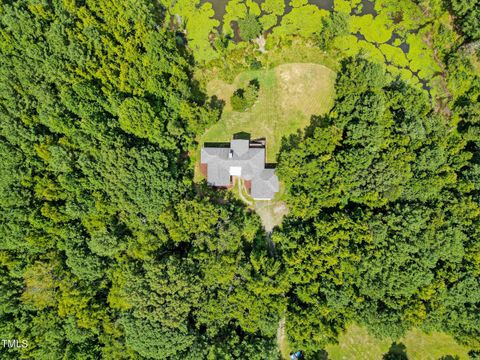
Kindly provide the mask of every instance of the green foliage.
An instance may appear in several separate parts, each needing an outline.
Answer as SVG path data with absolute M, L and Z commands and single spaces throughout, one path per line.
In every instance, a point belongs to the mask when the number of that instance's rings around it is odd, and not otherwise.
M 263 30 L 268 30 L 277 24 L 279 16 L 283 15 L 285 7 L 285 3 L 284 0 L 267 0 L 261 3 L 261 8 L 263 15 L 259 19 L 261 25 Z M 261 16 L 261 13 L 257 14 Z
M 237 21 L 246 17 L 248 13 L 247 5 L 241 0 L 229 0 L 226 6 L 225 11 L 225 15 L 223 19 L 223 32 L 228 35 L 233 35 L 233 30 L 231 27 L 231 21 Z
M 480 39 L 480 2 L 477 0 L 470 1 L 464 0 L 451 0 L 449 3 L 453 12 L 456 17 L 456 20 L 459 24 L 463 33 L 468 39 L 472 40 L 476 40 Z
M 405 55 L 405 54 L 400 48 L 386 44 L 380 44 L 379 48 L 383 55 L 384 54 L 386 60 L 391 63 L 394 64 L 399 67 L 404 68 L 409 66 L 409 63 Z
M 268 256 L 258 218 L 245 212 L 240 205 L 221 199 L 224 194 L 192 187 L 192 167 L 186 155 L 193 145 L 195 139 L 219 114 L 210 109 L 192 78 L 191 60 L 171 31 L 167 31 L 151 1 L 105 1 L 80 3 L 56 1 L 35 5 L 23 1 L 1 4 L 0 32 L 3 40 L 0 47 L 0 152 L 2 159 L 0 174 L 0 271 L 2 275 L 0 321 L 3 336 L 13 339 L 28 339 L 29 347 L 22 350 L 21 357 L 38 359 L 163 358 L 167 356 L 193 359 L 206 358 L 208 353 L 239 357 L 248 356 L 255 352 L 273 354 L 276 325 L 286 302 L 282 295 L 286 287 L 279 264 Z M 176 6 L 192 16 L 210 16 L 209 5 L 195 9 L 176 1 Z M 186 24 L 187 33 L 196 29 L 194 24 Z
M 249 41 L 257 37 L 261 34 L 262 27 L 256 16 L 252 14 L 248 14 L 245 18 L 238 20 L 238 24 L 241 38 L 246 41 Z
M 271 28 L 277 24 L 278 18 L 275 14 L 266 14 L 261 17 L 260 18 L 260 23 L 263 29 L 267 30 Z
M 410 50 L 406 57 L 410 60 L 410 69 L 413 71 L 418 71 L 421 78 L 432 78 L 436 72 L 440 70 L 440 68 L 437 63 L 432 63 L 430 59 L 433 55 L 433 49 L 430 49 L 419 37 L 412 34 L 407 36 L 407 42 L 410 46 Z
M 245 111 L 253 106 L 258 97 L 259 90 L 259 86 L 258 81 L 254 79 L 254 80 L 250 81 L 248 85 L 244 88 L 237 89 L 232 95 L 230 100 L 233 111 L 241 111 L 239 112 Z
M 144 138 L 148 139 L 152 142 L 161 143 L 160 136 L 166 133 L 162 126 L 163 125 L 161 121 L 155 117 L 153 110 L 148 102 L 140 99 L 132 98 L 128 98 L 119 106 L 118 116 L 120 128 L 126 132 L 134 135 L 140 138 Z M 173 144 L 169 147 L 174 148 Z
M 474 244 L 479 225 L 477 218 L 480 211 L 474 189 L 476 176 L 464 176 L 466 169 L 476 169 L 467 141 L 456 131 L 451 131 L 443 119 L 433 113 L 427 100 L 422 94 L 398 82 L 386 82 L 381 67 L 358 58 L 345 60 L 337 80 L 337 97 L 335 106 L 327 117 L 315 119 L 302 137 L 293 137 L 285 143 L 280 159 L 278 171 L 286 185 L 291 213 L 273 239 L 281 245 L 283 259 L 292 288 L 288 309 L 291 341 L 305 349 L 314 349 L 325 346 L 350 322 L 362 323 L 377 336 L 399 338 L 412 326 L 449 332 L 476 349 L 479 331 L 474 329 L 478 316 L 478 282 L 471 279 L 478 266 L 478 249 Z M 450 321 L 454 311 L 461 315 Z M 297 330 L 301 318 L 303 322 L 301 331 Z
M 297 35 L 308 37 L 315 33 L 319 33 L 321 31 L 322 23 L 322 19 L 328 15 L 328 11 L 319 9 L 316 5 L 306 4 L 306 1 L 301 1 L 299 2 L 292 2 L 293 9 L 282 17 L 281 25 L 273 29 L 273 33 L 278 36 Z
M 54 268 L 60 266 L 52 261 L 51 263 L 43 263 L 37 262 L 27 269 L 24 275 L 26 286 L 21 298 L 23 302 L 31 305 L 35 308 L 42 310 L 47 307 L 56 305 L 56 299 L 55 294 L 57 286 L 55 283 L 55 273 L 60 272 Z
M 193 52 L 196 60 L 201 63 L 210 61 L 218 56 L 212 47 L 210 41 L 210 34 L 215 32 L 215 28 L 220 25 L 219 20 L 213 19 L 214 11 L 210 2 L 204 2 L 202 5 L 200 0 L 181 0 L 177 1 L 172 1 L 171 4 L 165 4 L 170 14 L 179 16 L 181 21 L 180 27 L 185 29 L 189 47 Z
M 261 5 L 262 10 L 268 13 L 270 13 L 278 16 L 283 15 L 285 7 L 285 2 L 282 0 L 265 0 Z
M 374 17 L 370 14 L 362 16 L 351 16 L 351 29 L 353 33 L 359 32 L 364 35 L 367 41 L 374 43 L 384 43 L 390 39 L 392 35 L 392 30 L 388 26 L 387 20 L 386 16 L 378 16 Z
M 394 78 L 398 77 L 409 84 L 427 91 L 435 100 L 449 96 L 442 75 L 442 57 L 448 54 L 458 37 L 452 29 L 451 18 L 442 4 L 436 1 L 402 1 L 401 6 L 397 3 L 380 0 L 375 0 L 371 9 L 369 3 L 360 4 L 356 1 L 335 1 L 336 14 L 340 11 L 355 14 L 350 16 L 349 23 L 352 35 L 346 36 L 336 36 L 329 46 L 324 44 L 324 40 L 320 38 L 319 45 L 327 49 L 338 50 L 344 56 L 352 56 L 361 55 L 371 60 L 385 65 L 388 73 Z
M 349 18 L 347 14 L 340 12 L 332 12 L 329 16 L 322 19 L 322 29 L 321 33 L 317 36 L 316 40 L 320 48 L 324 50 L 328 50 L 332 47 L 334 39 L 338 37 L 346 36 L 350 33 L 349 24 Z
M 440 1 L 374 1 L 373 10 L 359 0 L 335 0 L 333 14 L 303 0 L 292 0 L 287 15 L 284 0 L 229 0 L 220 34 L 211 2 L 193 1 L 57 1 L 4 1 L 0 6 L 0 270 L 0 330 L 3 338 L 29 340 L 20 357 L 39 359 L 166 359 L 276 359 L 276 340 L 278 321 L 284 317 L 290 344 L 313 353 L 335 341 L 348 324 L 356 321 L 377 336 L 398 338 L 412 327 L 446 332 L 473 349 L 472 358 L 480 347 L 480 246 L 478 242 L 480 206 L 480 91 L 477 59 L 461 47 L 460 41 L 478 39 L 478 2 L 451 1 L 451 9 L 464 37 L 454 32 L 449 15 Z M 278 166 L 290 214 L 268 240 L 258 218 L 224 191 L 192 183 L 193 165 L 188 157 L 205 131 L 218 117 L 193 78 L 193 63 L 204 65 L 213 61 L 234 79 L 239 68 L 271 66 L 262 80 L 262 93 L 254 81 L 235 92 L 229 101 L 236 112 L 253 108 L 268 115 L 255 113 L 259 125 L 275 111 L 289 114 L 274 135 L 295 132 L 301 112 L 328 107 L 328 95 L 314 101 L 303 93 L 326 79 L 319 75 L 281 90 L 274 81 L 295 76 L 312 64 L 274 69 L 273 65 L 288 61 L 317 62 L 323 55 L 318 46 L 335 59 L 350 55 L 364 55 L 339 62 L 335 105 L 327 116 L 314 116 L 307 130 L 284 140 Z M 232 21 L 238 21 L 241 37 L 248 42 L 269 28 L 267 53 L 254 52 L 252 45 L 229 42 Z M 4 358 L 19 358 L 15 348 L 1 352 Z M 409 85 L 431 87 L 430 97 Z M 199 73 L 219 70 L 201 67 Z
M 252 0 L 246 0 L 246 4 L 249 10 L 249 15 L 252 15 L 258 17 L 261 13 L 261 11 L 258 1 Z

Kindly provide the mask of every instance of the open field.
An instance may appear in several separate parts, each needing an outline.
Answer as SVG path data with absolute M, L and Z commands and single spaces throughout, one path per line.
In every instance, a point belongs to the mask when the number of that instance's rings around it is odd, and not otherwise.
M 335 73 L 327 67 L 318 64 L 308 63 L 291 63 L 281 65 L 269 70 L 248 71 L 238 75 L 232 84 L 228 84 L 221 80 L 213 80 L 207 84 L 207 91 L 209 96 L 216 96 L 226 102 L 220 121 L 210 128 L 206 132 L 199 140 L 200 145 L 204 142 L 228 142 L 234 133 L 241 132 L 250 133 L 252 138 L 258 138 L 265 137 L 267 142 L 267 161 L 274 163 L 280 149 L 282 137 L 292 134 L 308 125 L 312 115 L 323 115 L 331 108 L 333 102 Z M 260 85 L 259 97 L 253 107 L 245 112 L 232 111 L 230 104 L 230 97 L 237 88 L 244 86 L 252 79 L 257 79 Z
M 451 336 L 441 333 L 437 333 L 427 334 L 419 330 L 414 329 L 408 332 L 405 337 L 396 342 L 401 347 L 405 346 L 404 350 L 409 360 L 437 360 L 444 356 L 450 355 L 454 357 L 457 356 L 459 360 L 468 360 L 468 349 L 455 341 Z M 329 345 L 326 349 L 330 360 L 348 360 L 352 359 L 359 360 L 381 360 L 384 354 L 388 352 L 393 342 L 392 340 L 388 339 L 379 340 L 370 335 L 364 328 L 356 325 L 352 325 L 347 329 L 346 333 L 339 337 L 339 343 L 335 345 Z
M 339 343 L 335 345 L 330 345 L 325 348 L 329 355 L 329 359 L 336 360 L 352 359 L 361 360 L 372 360 L 381 359 L 383 355 L 388 351 L 391 341 L 389 340 L 379 340 L 369 335 L 367 331 L 363 328 L 355 325 L 353 325 L 348 328 L 346 332 L 339 337 Z
M 430 334 L 426 334 L 418 330 L 411 330 L 402 340 L 406 347 L 406 351 L 410 360 L 418 360 L 422 359 L 427 360 L 436 360 L 443 356 L 449 355 L 456 356 L 461 360 L 465 359 L 465 360 L 469 359 L 468 353 L 469 349 L 455 342 L 455 340 L 450 336 L 446 334 L 437 332 Z

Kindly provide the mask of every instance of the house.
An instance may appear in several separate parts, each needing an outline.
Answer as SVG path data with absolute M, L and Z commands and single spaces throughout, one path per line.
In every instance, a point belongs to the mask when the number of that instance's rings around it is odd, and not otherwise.
M 275 169 L 265 168 L 265 147 L 264 143 L 241 139 L 233 139 L 230 143 L 230 147 L 204 147 L 201 151 L 201 167 L 210 185 L 218 187 L 230 187 L 232 184 L 233 177 L 242 178 L 253 199 L 258 200 L 269 200 L 273 198 L 275 193 L 279 191 L 279 182 L 275 173 Z

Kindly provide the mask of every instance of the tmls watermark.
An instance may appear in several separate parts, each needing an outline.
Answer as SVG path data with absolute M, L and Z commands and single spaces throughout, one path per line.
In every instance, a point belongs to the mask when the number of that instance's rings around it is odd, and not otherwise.
M 1 342 L 3 346 L 3 348 L 19 348 L 19 349 L 28 347 L 28 343 L 27 340 L 22 340 L 22 341 L 15 339 L 2 339 Z

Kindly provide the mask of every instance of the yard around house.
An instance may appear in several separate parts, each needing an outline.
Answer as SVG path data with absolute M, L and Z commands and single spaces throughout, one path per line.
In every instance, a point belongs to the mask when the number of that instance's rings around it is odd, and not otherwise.
M 335 72 L 323 65 L 311 63 L 289 63 L 280 65 L 272 69 L 248 71 L 239 74 L 231 84 L 219 79 L 211 80 L 207 85 L 207 92 L 209 96 L 215 96 L 225 102 L 221 119 L 204 133 L 198 140 L 200 147 L 205 142 L 229 142 L 234 134 L 240 132 L 246 132 L 250 134 L 252 139 L 266 137 L 267 162 L 276 163 L 276 157 L 280 149 L 282 137 L 295 133 L 309 124 L 312 115 L 321 115 L 327 113 L 333 105 Z M 251 79 L 257 79 L 260 85 L 259 97 L 254 105 L 245 112 L 239 112 L 233 111 L 230 105 L 230 97 L 237 88 L 245 86 Z
M 205 142 L 229 142 L 235 133 L 243 132 L 250 133 L 251 139 L 260 138 L 266 138 L 266 162 L 275 164 L 280 150 L 282 138 L 293 134 L 309 125 L 312 116 L 326 114 L 333 106 L 334 92 L 335 72 L 324 65 L 312 63 L 285 63 L 270 69 L 241 72 L 230 84 L 223 80 L 214 79 L 207 83 L 207 95 L 224 101 L 224 108 L 220 120 L 206 131 L 198 140 L 197 159 L 195 169 L 195 180 L 199 182 L 203 177 L 199 170 L 200 149 Z M 260 217 L 266 231 L 270 232 L 275 226 L 280 225 L 283 217 L 289 212 L 284 202 L 280 201 L 284 189 L 281 183 L 280 190 L 273 201 L 259 201 L 255 202 L 247 195 L 243 195 L 247 200 L 246 204 L 252 207 Z M 244 112 L 233 111 L 230 102 L 230 98 L 235 90 L 246 85 L 253 79 L 258 80 L 260 87 L 258 99 L 252 107 Z M 238 185 L 231 188 L 234 193 L 239 191 Z

